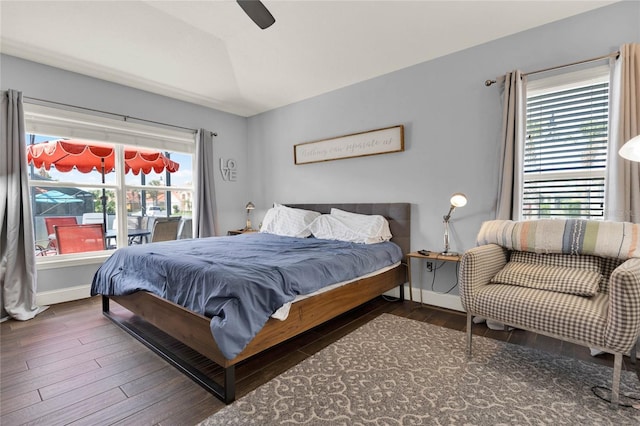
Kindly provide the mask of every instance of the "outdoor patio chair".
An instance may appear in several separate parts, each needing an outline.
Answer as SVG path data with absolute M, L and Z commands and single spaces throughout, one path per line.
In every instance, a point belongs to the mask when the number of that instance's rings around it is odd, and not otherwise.
M 59 254 L 77 253 L 81 252 L 100 251 L 105 249 L 105 237 L 102 224 L 83 224 L 81 225 L 58 225 L 54 227 L 57 245 Z
M 103 224 L 104 220 L 104 217 L 102 213 L 98 212 L 97 213 L 93 212 L 91 213 L 84 213 L 82 219 L 82 223 L 85 224 Z
M 141 219 L 143 219 L 139 216 L 127 216 L 127 229 L 142 229 L 141 226 Z M 115 230 L 119 229 L 118 228 L 118 221 L 114 219 L 111 229 Z
M 192 238 L 193 234 L 192 229 L 192 219 L 190 218 L 182 218 L 179 223 L 179 225 L 177 233 L 177 239 L 188 239 Z
M 37 256 L 41 256 L 56 255 L 58 251 L 54 248 L 49 248 L 39 244 L 35 244 L 35 255 Z
M 178 227 L 181 221 L 177 220 L 157 220 L 160 218 L 156 218 L 153 225 L 153 229 L 151 235 L 150 241 L 154 242 L 176 240 L 178 235 Z
M 146 229 L 150 231 L 152 231 L 153 227 L 154 218 L 149 216 L 141 216 L 140 221 L 140 229 Z
M 48 245 L 44 249 L 43 255 L 49 252 L 54 251 L 57 249 L 54 226 L 59 225 L 73 225 L 77 224 L 77 220 L 75 216 L 62 216 L 58 217 L 45 217 L 44 219 L 48 237 Z

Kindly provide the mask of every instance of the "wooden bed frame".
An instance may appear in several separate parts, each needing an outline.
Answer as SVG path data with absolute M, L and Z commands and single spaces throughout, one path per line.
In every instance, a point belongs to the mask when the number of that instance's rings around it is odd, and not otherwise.
M 403 286 L 406 281 L 406 266 L 404 262 L 397 267 L 372 277 L 360 279 L 348 284 L 303 300 L 293 304 L 287 319 L 283 321 L 270 318 L 264 327 L 239 355 L 230 360 L 225 358 L 217 347 L 210 330 L 210 319 L 148 292 L 138 292 L 125 296 L 102 296 L 102 307 L 104 315 L 164 358 L 199 384 L 228 404 L 235 399 L 235 364 L 304 332 L 356 307 L 398 286 L 403 300 Z M 224 369 L 223 384 L 219 384 L 179 358 L 169 349 L 161 346 L 110 311 L 109 304 L 110 299 L 154 326 L 208 358 Z M 288 204 L 288 206 L 328 213 L 332 207 L 357 213 L 383 215 L 389 222 L 394 242 L 401 247 L 405 256 L 409 251 L 410 223 L 410 203 L 389 203 L 382 204 Z

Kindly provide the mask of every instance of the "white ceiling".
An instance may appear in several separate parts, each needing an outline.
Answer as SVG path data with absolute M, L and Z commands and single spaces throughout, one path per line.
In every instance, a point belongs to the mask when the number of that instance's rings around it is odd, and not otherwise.
M 276 18 L 276 24 L 265 30 L 260 30 L 233 0 L 190 1 L 20 1 L 0 0 L 0 52 L 243 116 L 249 116 L 311 97 L 524 30 L 610 4 L 615 1 L 354 1 L 268 0 L 262 1 Z

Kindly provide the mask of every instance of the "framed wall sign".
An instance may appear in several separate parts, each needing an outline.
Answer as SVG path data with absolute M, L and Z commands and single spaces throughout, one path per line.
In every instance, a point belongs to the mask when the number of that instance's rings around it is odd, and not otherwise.
M 350 158 L 397 152 L 404 150 L 404 129 L 402 124 L 396 126 L 347 135 L 338 137 L 303 143 L 294 145 L 294 162 L 296 165 Z

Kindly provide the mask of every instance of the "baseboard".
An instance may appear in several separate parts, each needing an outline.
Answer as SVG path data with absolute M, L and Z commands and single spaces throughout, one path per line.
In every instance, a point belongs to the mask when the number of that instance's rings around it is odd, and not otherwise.
M 90 285 L 86 285 L 82 286 L 78 286 L 44 292 L 40 292 L 36 294 L 36 305 L 43 306 L 72 301 L 91 297 L 90 296 Z
M 462 312 L 466 312 L 462 306 L 460 296 L 456 294 L 445 294 L 423 289 L 419 289 L 413 288 L 413 301 L 422 303 L 458 311 Z M 410 293 L 407 285 L 405 288 L 405 297 L 408 301 Z M 422 296 L 419 292 L 422 291 Z
M 456 294 L 447 294 L 439 293 L 427 290 L 422 290 L 422 302 L 425 304 L 431 305 L 462 312 L 466 312 L 462 306 L 460 296 Z M 399 292 L 398 288 L 395 288 L 385 293 L 385 295 L 393 297 L 399 297 Z M 413 288 L 413 301 L 420 302 L 420 290 Z M 405 284 L 404 291 L 405 299 L 409 300 L 410 293 L 408 284 Z
M 462 312 L 466 312 L 462 306 L 460 296 L 456 294 L 447 294 L 439 293 L 427 290 L 422 290 L 422 302 L 429 305 L 432 305 Z M 420 303 L 420 297 L 419 290 L 417 291 L 414 290 L 414 300 Z

